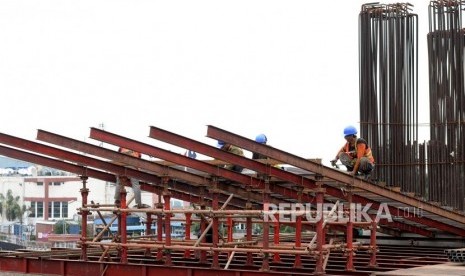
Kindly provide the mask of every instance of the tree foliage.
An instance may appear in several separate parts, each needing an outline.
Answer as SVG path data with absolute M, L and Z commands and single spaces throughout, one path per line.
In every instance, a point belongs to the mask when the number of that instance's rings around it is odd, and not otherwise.
M 65 234 L 69 233 L 70 228 L 70 224 L 68 222 L 67 224 L 65 220 L 61 220 L 57 222 L 56 222 L 54 226 L 54 231 L 52 231 L 56 234 Z
M 20 197 L 18 196 L 14 197 L 11 189 L 10 188 L 7 192 L 6 196 L 1 193 L 0 194 L 0 214 L 5 215 L 6 219 L 9 221 L 15 221 L 13 220 L 19 219 L 19 220 L 22 225 L 23 221 L 23 216 L 26 211 L 27 210 L 25 205 L 20 206 Z

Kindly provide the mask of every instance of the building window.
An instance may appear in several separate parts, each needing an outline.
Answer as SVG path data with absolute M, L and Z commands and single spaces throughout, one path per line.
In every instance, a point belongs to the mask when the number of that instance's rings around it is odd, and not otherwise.
M 31 202 L 30 211 L 31 212 L 28 217 L 34 217 L 32 218 L 36 217 L 36 202 Z
M 61 212 L 60 203 L 62 202 L 53 202 L 53 218 L 60 218 L 61 216 Z
M 37 202 L 37 206 L 36 204 L 37 208 L 36 208 L 37 210 L 37 218 L 43 218 L 44 216 L 44 206 L 43 202 Z
M 37 186 L 43 186 L 43 182 L 37 182 Z
M 63 182 L 53 182 L 54 187 L 55 186 L 59 186 L 63 184 Z
M 30 212 L 29 217 L 34 218 L 43 218 L 43 202 L 31 202 L 31 206 L 30 208 L 31 214 Z
M 68 216 L 68 202 L 49 202 L 48 206 L 49 212 L 49 217 L 54 218 L 67 218 Z
M 67 218 L 68 216 L 68 202 L 62 202 L 62 216 L 63 218 Z

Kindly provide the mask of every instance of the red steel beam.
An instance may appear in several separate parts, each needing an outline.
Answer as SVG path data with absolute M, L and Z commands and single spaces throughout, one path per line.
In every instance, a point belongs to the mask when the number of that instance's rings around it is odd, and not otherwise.
M 433 237 L 434 235 L 432 232 L 418 227 L 397 221 L 394 221 L 390 222 L 384 219 L 383 219 L 378 222 L 379 226 L 384 226 L 392 228 L 396 228 L 402 231 L 403 232 L 407 231 L 408 232 L 428 237 Z
M 200 185 L 209 186 L 211 182 L 210 177 L 201 176 L 166 166 L 163 166 L 150 161 L 144 160 L 123 154 L 87 143 L 50 132 L 42 130 L 37 130 L 37 139 L 45 142 L 54 144 L 74 150 L 112 160 L 117 163 L 131 164 L 131 166 L 170 177 L 172 183 L 181 185 L 177 178 L 182 181 Z M 96 166 L 102 169 L 117 172 L 111 168 L 116 164 L 101 161 L 94 159 L 89 160 L 81 157 L 80 156 L 73 156 L 73 160 L 78 163 Z M 13 143 L 17 146 L 33 143 L 27 140 L 20 140 L 16 141 L 9 136 L 0 134 L 0 142 Z M 52 154 L 56 157 L 60 158 L 67 159 L 66 153 L 61 153 L 55 148 L 50 147 L 50 151 L 42 151 L 40 152 Z M 183 187 L 182 191 L 198 192 L 192 185 Z M 233 199 L 231 205 L 243 206 L 241 201 Z M 228 189 L 228 187 L 223 187 L 225 191 L 232 190 L 238 192 L 234 189 Z M 36 149 L 35 145 L 27 147 L 32 150 Z M 228 199 L 222 195 L 221 200 Z M 156 184 L 160 183 L 159 178 Z M 121 167 L 125 170 L 129 169 Z M 132 168 L 129 172 L 133 171 Z M 40 144 L 38 145 L 45 146 Z
M 443 209 L 423 201 L 397 193 L 350 176 L 344 173 L 326 167 L 322 165 L 269 146 L 257 143 L 252 140 L 213 126 L 208 126 L 207 136 L 211 138 L 225 141 L 251 151 L 260 153 L 269 157 L 303 169 L 338 181 L 347 185 L 365 190 L 373 193 L 414 207 L 421 208 L 425 211 L 465 224 L 465 216 L 458 213 Z M 405 218 L 427 226 L 432 227 L 461 236 L 465 236 L 465 230 L 454 226 L 423 217 L 409 217 L 405 211 L 389 206 L 389 210 Z M 376 203 L 360 196 L 354 197 L 354 202 L 367 202 Z M 333 195 L 339 194 L 338 189 L 327 187 L 327 193 Z
M 38 130 L 37 135 L 37 139 L 46 142 L 54 144 L 74 150 L 112 160 L 115 162 L 120 163 L 130 164 L 135 167 L 157 173 L 170 177 L 173 180 L 180 179 L 187 182 L 206 186 L 210 186 L 212 180 L 208 177 L 195 175 L 195 174 L 160 165 L 153 162 L 129 156 L 87 143 L 53 133 L 42 130 Z M 22 140 L 16 141 L 10 137 L 0 134 L 0 142 L 13 143 L 17 146 L 32 143 L 34 143 L 27 140 Z M 232 186 L 222 183 L 218 184 L 223 191 L 240 195 L 246 192 L 242 189 L 237 189 Z M 67 156 L 58 152 L 59 156 L 57 155 L 56 148 L 50 148 L 55 157 L 64 158 Z M 80 158 L 76 156 L 75 162 L 91 165 L 87 160 Z M 97 162 L 92 164 L 102 169 L 111 170 L 100 165 L 107 165 Z M 261 197 L 252 197 L 252 201 L 260 202 L 262 201 Z M 241 206 L 239 201 L 235 203 L 236 199 L 231 202 L 232 205 Z M 191 187 L 190 192 L 198 194 L 197 190 L 193 187 Z M 227 197 L 221 196 L 222 203 Z M 33 150 L 37 147 L 29 146 L 29 149 Z M 190 190 L 186 186 L 183 190 L 184 191 Z M 176 180 L 174 183 L 178 183 L 180 185 Z M 40 144 L 38 145 L 45 146 Z
M 204 196 L 200 196 L 200 188 L 183 183 L 178 182 L 176 183 L 173 182 L 169 184 L 171 193 L 173 197 L 187 202 L 197 203 L 198 204 L 202 202 L 201 198 L 209 205 L 211 205 L 211 199 Z M 141 183 L 141 189 L 145 191 L 151 192 L 155 194 L 162 194 L 164 190 L 163 186 Z M 230 200 L 228 207 L 225 209 L 231 209 L 232 207 L 241 208 L 245 205 L 247 201 L 243 199 L 238 198 L 234 198 Z M 221 193 L 219 196 L 221 203 L 224 203 L 229 197 Z
M 91 128 L 90 138 L 92 138 L 107 143 L 127 148 L 166 160 L 175 163 L 192 168 L 225 177 L 232 176 L 230 179 L 237 181 L 243 184 L 248 185 L 254 188 L 262 189 L 264 188 L 264 184 L 263 180 L 231 171 L 200 161 L 177 154 L 149 145 L 115 134 L 95 128 Z M 282 187 L 275 185 L 270 185 L 270 191 L 290 196 L 297 200 L 297 192 L 289 188 Z M 313 196 L 306 194 L 302 198 L 308 202 L 313 202 Z M 226 186 L 223 185 L 218 188 L 222 189 Z M 273 201 L 278 203 L 281 201 Z
M 184 148 L 193 149 L 197 152 L 210 156 L 216 159 L 222 160 L 248 168 L 254 171 L 272 176 L 288 182 L 294 183 L 300 186 L 304 186 L 307 188 L 312 189 L 316 188 L 315 181 L 286 171 L 263 163 L 228 152 L 177 134 L 152 126 L 150 128 L 149 137 L 171 144 L 179 146 Z
M 116 179 L 115 175 L 82 166 L 72 164 L 58 160 L 34 154 L 3 146 L 0 145 L 0 155 L 2 155 L 21 160 L 54 168 L 84 176 L 87 176 L 105 181 L 111 182 L 115 183 Z
M 30 141 L 20 138 L 0 133 L 0 142 L 2 143 L 43 154 L 52 156 L 63 160 L 67 160 L 79 164 L 97 168 L 114 173 L 114 174 L 123 175 L 136 178 L 143 181 L 157 184 L 161 183 L 161 178 L 154 175 L 137 170 L 125 167 L 86 156 L 66 151 L 45 145 Z M 120 159 L 127 160 L 127 155 L 112 152 Z M 183 187 L 184 191 L 188 190 L 190 192 L 196 189 L 195 187 Z M 129 161 L 137 161 L 140 159 L 130 156 Z M 177 186 L 183 185 L 178 182 Z M 226 200 L 224 196 L 221 199 Z M 103 150 L 107 152 L 111 150 Z
M 96 168 L 119 175 L 123 175 L 136 178 L 151 183 L 161 183 L 161 178 L 151 174 L 138 170 L 114 164 L 114 163 L 104 161 L 79 154 L 74 153 L 49 146 L 27 140 L 9 135 L 0 133 L 0 143 L 7 144 L 14 147 L 22 148 L 22 149 L 50 156 L 63 160 L 65 160 L 90 167 Z M 121 153 L 116 153 L 122 158 L 128 156 Z M 134 157 L 130 157 L 134 159 L 139 159 Z
M 141 265 L 114 263 L 106 263 L 76 260 L 53 259 L 39 258 L 22 258 L 0 257 L 0 271 L 11 272 L 36 274 L 47 275 L 74 275 L 97 276 L 105 275 L 120 276 L 134 275 L 155 276 L 183 276 L 200 275 L 211 276 L 215 275 L 230 276 L 263 276 L 284 275 L 283 272 L 242 270 L 232 269 L 227 270 L 221 269 L 188 267 L 184 266 Z M 297 273 L 294 275 L 307 275 L 304 273 Z
M 226 169 L 178 154 L 150 145 L 133 140 L 122 136 L 95 128 L 91 128 L 90 134 L 90 138 L 98 140 L 107 143 L 119 146 L 157 157 L 164 160 L 185 166 L 217 176 L 233 180 L 237 182 L 257 188 L 264 189 L 264 181 L 260 179 Z
M 46 166 L 65 171 L 79 175 L 86 176 L 104 181 L 115 183 L 116 179 L 115 175 L 86 167 L 69 163 L 43 156 L 30 153 L 0 145 L 0 155 L 7 156 L 12 158 Z M 183 189 L 183 193 L 175 190 L 169 190 L 173 193 L 173 197 L 181 199 L 188 199 L 193 200 L 190 202 L 200 202 L 199 197 L 192 194 L 194 187 L 178 182 L 175 184 L 177 189 Z M 164 191 L 153 185 L 143 184 L 143 190 L 151 192 L 157 192 Z M 245 200 L 237 201 L 233 199 L 230 204 L 240 207 L 244 205 Z M 223 203 L 226 199 L 226 195 L 221 197 Z
M 200 176 L 173 168 L 165 166 L 149 161 L 118 153 L 114 151 L 97 146 L 60 135 L 42 130 L 37 130 L 37 139 L 45 142 L 54 144 L 81 152 L 97 156 L 114 161 L 119 163 L 130 164 L 143 170 L 147 170 L 161 176 L 167 176 L 173 179 L 181 179 L 190 183 L 201 185 L 210 185 L 211 180 L 207 177 Z

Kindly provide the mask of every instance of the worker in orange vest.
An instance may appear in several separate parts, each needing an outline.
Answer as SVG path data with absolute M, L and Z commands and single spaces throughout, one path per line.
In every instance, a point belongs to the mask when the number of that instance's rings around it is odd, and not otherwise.
M 372 172 L 375 166 L 375 162 L 372 153 L 371 149 L 368 145 L 367 141 L 362 138 L 357 138 L 357 129 L 353 126 L 347 126 L 344 130 L 344 137 L 346 140 L 346 142 L 342 148 L 338 152 L 335 158 L 331 162 L 334 167 L 338 159 L 341 160 L 341 163 L 346 166 L 347 170 L 351 175 L 355 175 L 360 174 L 367 176 Z

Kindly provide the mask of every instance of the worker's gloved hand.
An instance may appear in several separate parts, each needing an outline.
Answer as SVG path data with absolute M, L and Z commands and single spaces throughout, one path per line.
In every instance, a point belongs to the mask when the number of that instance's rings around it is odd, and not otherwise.
M 334 159 L 330 161 L 332 166 L 334 167 L 338 167 L 336 163 L 337 161 L 338 160 Z

